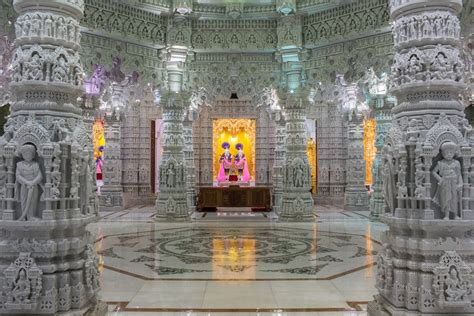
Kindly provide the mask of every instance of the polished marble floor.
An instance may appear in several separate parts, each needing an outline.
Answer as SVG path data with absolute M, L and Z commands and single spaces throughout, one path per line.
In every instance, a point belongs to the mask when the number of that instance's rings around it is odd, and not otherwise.
M 374 286 L 376 253 L 381 249 L 380 233 L 386 229 L 385 225 L 368 221 L 368 212 L 350 212 L 329 206 L 316 206 L 313 223 L 280 223 L 274 220 L 274 213 L 252 213 L 245 210 L 221 210 L 211 213 L 198 213 L 191 223 L 157 223 L 153 221 L 153 207 L 143 206 L 117 212 L 102 212 L 100 222 L 89 227 L 97 236 L 96 248 L 100 258 L 102 277 L 102 289 L 101 298 L 109 304 L 109 315 L 341 315 L 364 315 L 367 304 L 375 293 Z

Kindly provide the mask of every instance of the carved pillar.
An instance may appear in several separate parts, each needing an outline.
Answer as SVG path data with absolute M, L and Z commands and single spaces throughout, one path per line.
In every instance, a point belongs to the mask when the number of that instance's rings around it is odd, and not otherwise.
M 348 127 L 348 158 L 346 164 L 347 180 L 347 184 L 344 197 L 345 201 L 345 208 L 352 211 L 365 211 L 368 207 L 368 195 L 365 186 L 365 171 L 364 148 L 363 138 L 364 134 L 363 123 L 363 116 L 359 113 L 355 112 L 350 115 Z
M 104 154 L 103 169 L 103 180 L 104 184 L 101 188 L 99 198 L 101 210 L 114 211 L 118 211 L 123 209 L 122 167 L 121 137 L 122 121 L 119 113 L 116 114 L 106 115 L 104 127 L 104 136 L 106 140 L 106 149 Z
M 383 149 L 383 190 L 386 203 L 386 211 L 380 219 L 390 227 L 383 237 L 384 247 L 378 256 L 376 286 L 379 292 L 374 302 L 369 303 L 368 310 L 370 315 L 434 314 L 453 315 L 474 313 L 473 297 L 471 293 L 474 251 L 468 246 L 474 242 L 474 223 L 473 204 L 471 195 L 474 170 L 472 164 L 473 151 L 472 128 L 464 117 L 464 105 L 459 97 L 464 88 L 464 65 L 460 53 L 461 44 L 458 15 L 462 7 L 462 0 L 411 0 L 399 1 L 392 0 L 391 5 L 395 50 L 395 60 L 392 70 L 391 93 L 397 97 L 398 105 L 393 108 L 394 118 Z
M 383 169 L 381 164 L 382 158 L 382 152 L 386 136 L 391 126 L 392 116 L 391 111 L 396 102 L 395 98 L 388 94 L 388 78 L 384 73 L 380 78 L 376 76 L 372 69 L 368 69 L 362 87 L 367 104 L 372 110 L 373 116 L 376 122 L 376 135 L 375 140 L 376 154 L 374 158 L 372 169 L 372 194 L 369 202 L 371 219 L 377 220 L 384 210 L 385 204 L 383 193 Z
M 285 160 L 285 143 L 286 131 L 285 122 L 280 112 L 276 112 L 274 118 L 276 122 L 276 138 L 274 159 L 273 170 L 273 211 L 279 215 L 281 208 L 282 204 L 283 184 L 283 175 Z
M 186 173 L 186 163 L 183 150 L 184 146 L 183 123 L 184 110 L 187 99 L 182 93 L 166 92 L 163 91 L 161 95 L 161 105 L 163 109 L 163 133 L 161 142 L 162 146 L 162 157 L 159 169 L 160 189 L 156 203 L 157 212 L 156 217 L 157 220 L 170 220 L 174 221 L 183 220 L 188 220 L 189 216 L 187 200 Z
M 286 117 L 286 137 L 285 142 L 286 151 L 285 164 L 283 170 L 283 181 L 282 204 L 281 211 L 279 215 L 280 220 L 285 221 L 309 221 L 313 219 L 313 200 L 310 192 L 311 188 L 311 170 L 308 159 L 307 154 L 306 125 L 306 110 L 307 104 L 305 101 L 308 95 L 299 89 L 297 92 L 287 94 L 285 99 L 280 98 L 284 106 Z
M 43 314 L 106 315 L 106 305 L 98 303 L 99 279 L 98 260 L 95 254 L 92 237 L 86 229 L 86 225 L 97 220 L 97 201 L 92 189 L 94 175 L 91 133 L 85 126 L 77 100 L 82 93 L 82 68 L 79 56 L 80 40 L 79 21 L 83 15 L 83 1 L 15 0 L 13 4 L 18 16 L 15 26 L 16 32 L 15 50 L 12 62 L 12 79 L 10 86 L 12 93 L 12 112 L 5 126 L 5 133 L 0 140 L 0 240 L 0 315 L 38 315 Z

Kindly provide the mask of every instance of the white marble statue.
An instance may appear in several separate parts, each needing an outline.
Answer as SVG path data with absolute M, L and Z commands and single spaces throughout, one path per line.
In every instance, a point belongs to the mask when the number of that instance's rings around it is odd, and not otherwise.
M 16 188 L 15 192 L 16 200 L 20 202 L 21 210 L 21 215 L 18 220 L 39 220 L 35 213 L 39 202 L 42 176 L 38 162 L 34 161 L 36 150 L 35 146 L 30 144 L 25 144 L 20 149 L 23 160 L 18 162 L 16 166 Z
M 434 177 L 438 182 L 438 186 L 433 201 L 441 207 L 441 212 L 447 221 L 450 217 L 451 212 L 457 220 L 460 218 L 460 212 L 462 209 L 461 205 L 462 201 L 462 190 L 463 182 L 460 162 L 455 159 L 454 158 L 457 148 L 455 143 L 449 141 L 441 144 L 441 151 L 443 158 L 436 165 L 432 173 Z

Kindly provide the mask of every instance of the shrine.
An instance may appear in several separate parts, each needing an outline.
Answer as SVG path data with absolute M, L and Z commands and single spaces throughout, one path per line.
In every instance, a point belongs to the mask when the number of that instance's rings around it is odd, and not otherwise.
M 206 313 L 213 314 L 362 312 L 371 315 L 474 315 L 473 273 L 474 263 L 474 71 L 473 60 L 474 0 L 2 0 L 0 10 L 0 315 L 105 315 L 109 313 Z

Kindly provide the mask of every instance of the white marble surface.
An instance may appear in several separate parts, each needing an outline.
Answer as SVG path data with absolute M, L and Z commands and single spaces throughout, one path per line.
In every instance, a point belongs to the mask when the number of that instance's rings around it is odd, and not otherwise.
M 101 299 L 109 303 L 109 315 L 331 315 L 365 315 L 366 304 L 376 292 L 374 286 L 374 277 L 376 272 L 375 255 L 380 247 L 380 232 L 386 229 L 385 225 L 368 221 L 368 212 L 349 212 L 328 206 L 316 207 L 316 215 L 313 223 L 279 223 L 268 218 L 253 220 L 248 218 L 216 217 L 211 220 L 197 220 L 190 223 L 157 223 L 152 220 L 152 208 L 145 207 L 117 212 L 104 213 L 102 221 L 89 227 L 99 237 L 96 246 L 100 255 L 102 278 Z M 272 262 L 275 255 L 286 258 L 281 262 Z M 303 252 L 301 246 L 307 244 L 311 246 Z M 297 256 L 292 253 L 301 251 Z

